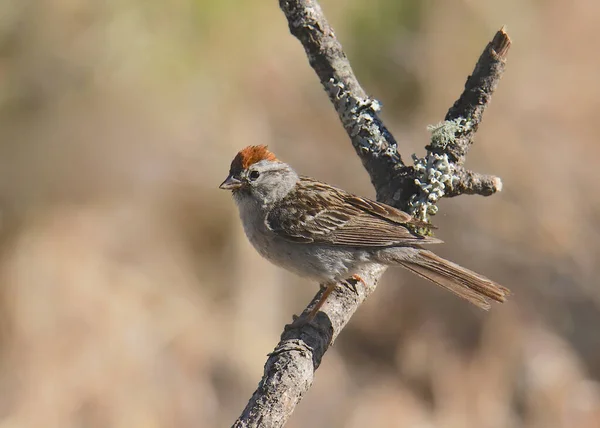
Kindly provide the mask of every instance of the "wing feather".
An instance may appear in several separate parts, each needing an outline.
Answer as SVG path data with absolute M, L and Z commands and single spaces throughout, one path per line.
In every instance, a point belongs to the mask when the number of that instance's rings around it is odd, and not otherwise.
M 305 243 L 313 242 L 331 245 L 362 247 L 382 247 L 436 243 L 443 242 L 436 238 L 420 235 L 411 230 L 407 225 L 432 227 L 430 225 L 414 218 L 407 213 L 385 204 L 356 196 L 302 176 L 301 184 L 272 209 L 266 219 L 267 226 L 278 235 L 292 242 Z M 305 201 L 302 205 L 298 201 Z

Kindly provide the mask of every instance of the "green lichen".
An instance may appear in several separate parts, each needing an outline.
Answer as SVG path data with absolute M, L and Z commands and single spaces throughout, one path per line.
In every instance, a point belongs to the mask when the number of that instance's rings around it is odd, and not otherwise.
M 341 81 L 337 81 L 331 78 L 326 86 L 328 92 L 333 100 L 341 120 L 344 126 L 352 139 L 353 143 L 364 153 L 380 153 L 384 148 L 384 144 L 385 140 L 376 121 L 376 113 L 381 110 L 381 105 L 377 100 L 369 98 L 362 98 L 354 96 L 350 90 Z
M 408 204 L 410 213 L 415 217 L 421 220 L 426 221 L 438 212 L 437 202 L 444 196 L 447 188 L 451 188 L 460 179 L 455 173 L 455 167 L 449 160 L 448 155 L 435 153 L 429 151 L 425 157 L 419 158 L 414 154 L 412 155 L 414 163 L 415 177 L 415 183 L 418 189 L 416 194 L 412 196 Z M 462 119 L 451 121 L 446 121 L 427 127 L 431 134 L 431 147 L 445 149 L 454 139 L 457 135 L 468 131 L 471 127 L 471 123 Z
M 454 141 L 457 135 L 464 134 L 472 129 L 472 123 L 464 118 L 459 118 L 451 121 L 444 121 L 434 125 L 429 125 L 427 128 L 431 135 L 431 147 L 445 149 L 448 145 Z

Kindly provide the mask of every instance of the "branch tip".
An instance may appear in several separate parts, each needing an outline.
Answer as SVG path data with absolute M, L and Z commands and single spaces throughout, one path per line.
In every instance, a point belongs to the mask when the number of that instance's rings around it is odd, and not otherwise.
M 491 47 L 496 54 L 499 58 L 504 59 L 507 55 L 508 51 L 510 48 L 512 42 L 506 31 L 506 26 L 503 26 L 495 35 L 491 43 Z

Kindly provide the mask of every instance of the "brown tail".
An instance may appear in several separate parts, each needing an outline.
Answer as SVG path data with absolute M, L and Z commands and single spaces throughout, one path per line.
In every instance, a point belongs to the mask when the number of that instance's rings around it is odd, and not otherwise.
M 399 264 L 418 275 L 435 283 L 483 309 L 487 310 L 491 307 L 487 297 L 498 302 L 504 302 L 506 298 L 510 293 L 510 290 L 492 281 L 485 277 L 442 258 L 431 252 L 426 250 L 419 250 L 410 261 L 403 261 Z

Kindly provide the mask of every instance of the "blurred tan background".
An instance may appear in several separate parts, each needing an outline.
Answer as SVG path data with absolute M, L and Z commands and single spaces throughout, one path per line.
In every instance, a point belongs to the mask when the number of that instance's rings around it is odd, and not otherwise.
M 375 194 L 306 58 L 274 1 L 198 0 L 2 0 L 0 12 L 0 427 L 221 427 L 231 425 L 258 384 L 267 353 L 274 347 L 284 324 L 306 305 L 318 287 L 269 265 L 255 254 L 243 235 L 230 194 L 217 190 L 235 153 L 246 144 L 265 144 L 303 173 L 370 197 Z M 600 111 L 600 57 L 597 44 L 600 4 L 594 1 L 474 0 L 322 0 L 321 4 L 343 44 L 365 89 L 384 104 L 383 116 L 396 137 L 404 159 L 424 152 L 428 124 L 439 122 L 458 94 L 485 44 L 504 23 L 514 41 L 506 71 L 467 162 L 473 170 L 502 176 L 505 190 L 492 198 L 466 197 L 442 201 L 440 214 L 434 218 L 445 244 L 437 249 L 441 254 L 497 280 L 515 291 L 511 302 L 485 313 L 403 271 L 390 270 L 374 295 L 361 308 L 324 359 L 312 388 L 289 422 L 289 427 L 600 427 L 600 177 L 597 115 Z

